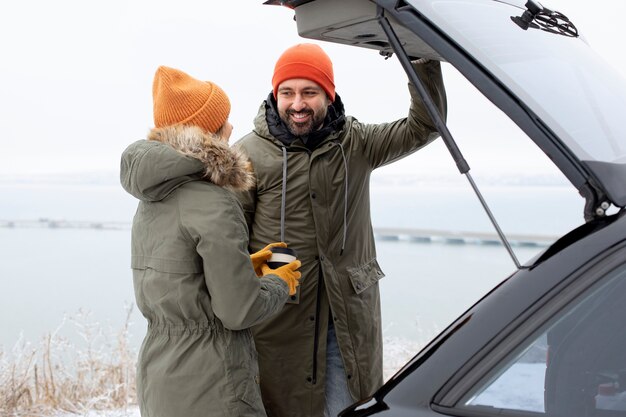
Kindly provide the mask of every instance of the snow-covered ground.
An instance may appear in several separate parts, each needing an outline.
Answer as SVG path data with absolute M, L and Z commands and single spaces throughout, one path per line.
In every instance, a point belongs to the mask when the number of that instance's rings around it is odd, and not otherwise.
M 397 338 L 385 338 L 384 343 L 384 375 L 385 379 L 389 378 L 419 351 L 421 347 L 419 343 Z M 92 410 L 86 413 L 80 414 L 81 417 L 140 417 L 140 415 L 138 407 L 131 407 L 121 410 L 108 410 L 104 411 Z M 77 414 L 59 413 L 52 417 L 77 417 Z
M 469 402 L 473 405 L 486 405 L 495 407 L 540 412 L 544 412 L 543 392 L 545 369 L 545 363 L 516 363 L 487 389 Z M 124 410 L 100 411 L 91 411 L 82 415 L 82 417 L 141 417 L 137 407 L 132 407 Z M 410 350 L 409 346 L 394 345 L 392 349 L 398 361 L 392 361 L 394 365 L 393 370 L 387 363 L 385 367 L 385 373 L 389 375 L 396 371 L 395 364 Z M 68 414 L 60 413 L 53 417 L 76 417 L 76 414 Z

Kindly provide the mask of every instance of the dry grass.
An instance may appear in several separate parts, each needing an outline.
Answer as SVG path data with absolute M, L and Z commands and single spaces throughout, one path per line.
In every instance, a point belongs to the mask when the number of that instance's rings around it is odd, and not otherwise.
M 67 318 L 55 331 L 45 335 L 36 347 L 23 340 L 18 341 L 10 352 L 4 352 L 0 346 L 0 417 L 46 417 L 71 414 L 82 415 L 96 415 L 92 411 L 107 410 L 116 411 L 115 415 L 133 414 L 137 407 L 135 384 L 136 353 L 129 342 L 129 331 L 132 306 L 126 308 L 126 319 L 122 330 L 104 329 L 92 320 L 88 312 L 80 311 L 76 316 Z M 419 341 L 384 336 L 384 376 L 386 381 L 423 347 L 439 330 L 434 329 L 420 330 Z M 78 336 L 73 343 L 60 335 L 71 325 L 70 330 Z
M 100 325 L 90 320 L 90 314 L 80 310 L 75 317 L 68 318 L 55 331 L 44 336 L 37 347 L 21 339 L 10 352 L 0 351 L 0 416 L 13 416 L 34 417 L 55 415 L 59 412 L 81 414 L 94 410 L 118 410 L 136 406 L 135 377 L 136 354 L 129 343 L 129 330 L 132 305 L 127 310 L 126 322 L 122 329 L 117 331 L 104 331 Z M 79 337 L 77 342 L 71 343 L 60 335 L 60 329 L 67 327 L 67 322 L 73 324 Z

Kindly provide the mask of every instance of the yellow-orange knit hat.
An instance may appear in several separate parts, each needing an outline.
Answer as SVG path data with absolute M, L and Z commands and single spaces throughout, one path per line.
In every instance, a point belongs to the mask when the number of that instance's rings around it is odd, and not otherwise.
M 276 98 L 279 85 L 286 80 L 296 78 L 304 78 L 315 82 L 322 87 L 332 102 L 335 100 L 335 91 L 333 65 L 330 59 L 319 45 L 307 43 L 302 43 L 289 48 L 280 56 L 275 66 L 272 82 L 274 97 Z
M 230 112 L 230 102 L 227 96 L 219 86 L 209 81 L 200 81 L 179 70 L 160 65 L 156 71 L 153 83 L 153 114 L 155 127 L 161 127 L 175 125 L 195 125 L 213 133 L 217 132 L 227 120 Z

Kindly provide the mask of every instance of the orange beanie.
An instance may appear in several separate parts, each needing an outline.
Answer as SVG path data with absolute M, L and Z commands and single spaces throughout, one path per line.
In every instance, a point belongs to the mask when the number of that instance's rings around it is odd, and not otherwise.
M 286 50 L 279 58 L 275 66 L 272 82 L 274 97 L 276 98 L 279 85 L 286 80 L 296 78 L 303 78 L 313 81 L 322 87 L 327 94 L 331 101 L 335 101 L 335 91 L 333 67 L 330 59 L 320 46 L 314 44 L 304 43 L 293 46 Z
M 153 83 L 153 114 L 155 127 L 161 127 L 173 125 L 195 125 L 213 133 L 217 132 L 227 120 L 230 112 L 230 102 L 227 96 L 219 86 L 209 81 L 200 81 L 179 70 L 160 65 L 156 72 Z

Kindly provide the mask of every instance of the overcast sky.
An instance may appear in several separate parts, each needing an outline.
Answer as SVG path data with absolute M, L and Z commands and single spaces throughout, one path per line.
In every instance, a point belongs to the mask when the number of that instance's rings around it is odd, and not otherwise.
M 2 143 L 0 175 L 51 172 L 118 171 L 120 153 L 130 142 L 144 137 L 152 124 L 151 79 L 157 66 L 166 65 L 182 69 L 195 77 L 215 81 L 227 92 L 233 105 L 231 121 L 235 127 L 231 143 L 249 131 L 258 107 L 271 89 L 270 81 L 275 61 L 285 48 L 305 40 L 298 37 L 292 11 L 282 7 L 262 5 L 262 0 L 216 1 L 111 0 L 104 2 L 77 0 L 32 0 L 27 2 L 4 2 L 0 8 L 0 139 Z M 408 106 L 405 77 L 396 59 L 385 61 L 375 51 L 322 43 L 334 62 L 337 90 L 344 100 L 347 112 L 365 122 L 389 121 L 404 116 Z M 552 0 L 541 2 L 547 7 L 561 11 L 571 19 L 596 51 L 624 73 L 626 64 L 621 27 L 626 10 L 625 0 Z M 451 82 L 447 87 L 451 114 L 469 108 L 464 89 Z M 429 161 L 439 158 L 441 153 L 435 148 Z M 382 106 L 380 97 L 391 97 Z

